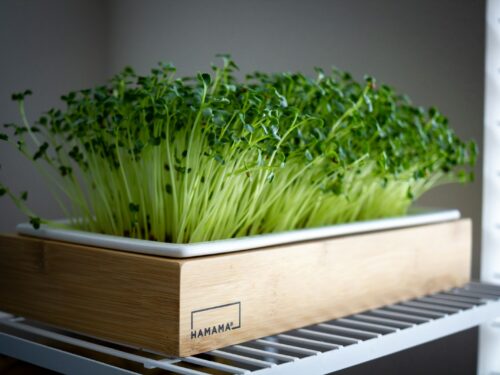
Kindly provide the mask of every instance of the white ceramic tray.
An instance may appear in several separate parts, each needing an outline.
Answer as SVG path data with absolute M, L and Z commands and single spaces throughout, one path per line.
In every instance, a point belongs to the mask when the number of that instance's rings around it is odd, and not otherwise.
M 38 229 L 34 229 L 30 223 L 18 224 L 17 231 L 21 234 L 41 238 L 55 240 L 138 253 L 142 253 L 168 257 L 183 258 L 232 252 L 266 247 L 276 245 L 361 233 L 455 220 L 460 218 L 460 211 L 453 209 L 444 210 L 428 209 L 413 209 L 409 214 L 405 216 L 365 221 L 306 229 L 221 240 L 183 244 L 169 243 L 146 240 L 135 239 L 68 229 L 52 228 L 44 224 Z

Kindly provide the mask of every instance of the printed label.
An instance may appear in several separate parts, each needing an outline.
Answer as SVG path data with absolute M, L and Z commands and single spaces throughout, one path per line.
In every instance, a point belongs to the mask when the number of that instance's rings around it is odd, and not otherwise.
M 232 303 L 195 310 L 191 312 L 191 340 L 219 334 L 241 328 L 241 301 Z

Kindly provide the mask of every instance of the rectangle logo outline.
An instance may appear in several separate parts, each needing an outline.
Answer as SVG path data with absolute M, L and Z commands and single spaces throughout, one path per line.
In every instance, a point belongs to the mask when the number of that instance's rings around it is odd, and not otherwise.
M 240 301 L 199 309 L 191 311 L 191 339 L 196 338 L 200 338 L 209 335 L 226 332 L 227 331 L 241 328 L 241 301 Z M 198 328 L 194 329 L 194 324 L 195 314 L 218 309 L 224 308 L 237 305 L 238 309 L 238 325 L 233 325 L 233 322 L 227 323 L 218 324 L 217 326 L 209 327 Z

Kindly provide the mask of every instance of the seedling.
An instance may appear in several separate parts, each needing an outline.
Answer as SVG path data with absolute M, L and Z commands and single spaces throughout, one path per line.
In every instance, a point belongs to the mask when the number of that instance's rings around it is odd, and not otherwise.
M 359 83 L 348 74 L 334 69 L 328 74 L 318 68 L 315 79 L 296 73 L 252 73 L 240 83 L 233 74 L 237 66 L 228 56 L 223 56 L 223 65 L 193 77 L 176 78 L 174 66 L 162 63 L 147 76 L 140 76 L 128 67 L 104 86 L 69 93 L 61 98 L 67 106 L 64 110 L 50 109 L 31 126 L 25 113 L 24 102 L 30 91 L 12 95 L 20 110 L 22 124 L 5 124 L 9 134 L 0 134 L 0 139 L 15 147 L 39 168 L 64 211 L 71 227 L 86 231 L 177 243 L 198 242 L 394 216 L 404 215 L 414 200 L 433 187 L 444 183 L 472 180 L 471 168 L 476 160 L 476 144 L 462 142 L 449 127 L 447 119 L 435 108 L 427 110 L 412 105 L 406 96 L 399 95 L 389 86 L 376 84 L 371 77 Z M 28 215 L 33 226 L 62 224 L 39 218 L 26 204 L 27 193 L 16 194 L 0 183 L 0 195 L 8 195 L 22 211 Z

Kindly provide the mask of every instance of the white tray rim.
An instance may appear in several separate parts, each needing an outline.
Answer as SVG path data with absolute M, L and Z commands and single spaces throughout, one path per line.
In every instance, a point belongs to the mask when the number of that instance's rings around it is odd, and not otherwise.
M 39 229 L 34 229 L 30 223 L 19 223 L 16 228 L 19 234 L 51 240 L 56 240 L 129 252 L 177 258 L 186 258 L 227 253 L 261 248 L 285 244 L 363 233 L 457 220 L 462 216 L 457 209 L 440 209 L 414 208 L 405 216 L 394 217 L 312 228 L 303 229 L 228 239 L 182 244 L 153 241 L 68 229 L 55 228 L 42 224 Z

